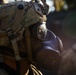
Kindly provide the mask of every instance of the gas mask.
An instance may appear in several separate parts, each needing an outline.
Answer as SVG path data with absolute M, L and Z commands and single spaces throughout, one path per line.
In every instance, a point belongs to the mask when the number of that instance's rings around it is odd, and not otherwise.
M 36 25 L 33 27 L 32 26 L 32 30 L 33 34 L 32 32 L 34 38 L 40 39 L 39 40 L 41 45 L 39 46 L 34 50 L 33 51 L 33 56 L 35 60 L 34 60 L 37 64 L 45 69 L 52 70 L 58 69 L 60 62 L 62 58 L 61 54 L 63 46 L 63 45 L 60 39 L 51 31 L 46 28 L 46 23 L 44 22 L 42 23 L 40 23 Z

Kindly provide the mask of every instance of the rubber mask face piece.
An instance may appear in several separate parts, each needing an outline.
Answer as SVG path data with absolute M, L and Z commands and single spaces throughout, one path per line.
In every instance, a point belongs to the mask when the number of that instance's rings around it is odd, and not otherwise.
M 58 69 L 60 63 L 62 58 L 60 50 L 61 52 L 61 49 L 59 49 L 60 45 L 60 44 L 55 34 L 52 32 L 48 30 L 47 29 L 47 34 L 45 38 L 43 38 L 45 37 L 40 34 L 39 33 L 39 38 L 42 39 L 41 44 L 41 46 L 36 49 L 33 53 L 34 53 L 34 58 L 35 56 L 36 62 L 39 64 L 37 65 L 41 65 L 39 66 L 45 68 L 43 69 L 53 70 L 53 71 Z

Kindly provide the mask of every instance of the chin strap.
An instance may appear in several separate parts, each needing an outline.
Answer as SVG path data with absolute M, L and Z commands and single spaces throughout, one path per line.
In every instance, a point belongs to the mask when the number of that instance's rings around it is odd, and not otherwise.
M 7 28 L 6 31 L 11 43 L 13 48 L 16 60 L 18 61 L 22 58 L 20 56 L 18 47 L 16 37 L 15 39 L 14 33 L 11 28 Z
M 26 28 L 25 31 L 25 36 L 27 48 L 28 56 L 28 60 L 32 63 L 33 62 L 32 58 L 32 54 L 31 43 L 31 39 L 30 41 L 31 37 L 30 39 L 30 33 L 29 28 Z

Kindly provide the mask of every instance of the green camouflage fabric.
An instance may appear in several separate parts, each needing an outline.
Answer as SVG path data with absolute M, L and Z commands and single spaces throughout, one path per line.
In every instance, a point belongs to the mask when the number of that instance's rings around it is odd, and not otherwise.
M 43 15 L 41 11 L 40 9 L 40 14 L 37 12 L 37 9 L 36 11 L 34 5 L 36 5 L 35 2 L 31 2 L 19 1 L 15 1 L 17 2 L 8 3 L 0 6 L 0 41 L 1 41 L 0 45 L 2 45 L 7 46 L 9 42 L 8 39 L 9 41 L 7 34 L 6 35 L 6 30 L 10 28 L 10 30 L 11 28 L 14 33 L 14 35 L 15 35 L 17 40 L 20 40 L 22 37 L 23 31 L 28 27 L 36 23 L 41 21 L 43 17 Z M 22 5 L 21 6 L 21 7 L 18 6 Z M 39 9 L 38 6 L 37 8 Z M 41 15 L 42 14 L 42 17 Z
M 25 25 L 25 27 L 28 27 L 33 24 L 36 23 L 39 21 L 39 15 L 36 13 L 35 10 L 30 6 L 31 4 L 27 2 L 19 1 L 13 3 L 10 3 L 0 6 L 0 21 L 1 21 L 1 24 L 0 24 L 0 29 L 5 29 L 10 26 L 10 27 L 14 27 L 15 26 L 15 28 L 18 28 L 20 24 L 24 24 Z M 25 8 L 21 10 L 21 9 L 18 9 L 18 5 L 21 4 L 24 6 L 23 8 Z M 17 25 L 14 24 L 15 22 Z M 21 18 L 21 16 L 23 17 Z M 19 19 L 20 17 L 21 19 Z M 27 9 L 27 10 L 26 10 Z M 21 14 L 22 14 L 22 15 Z M 13 22 L 14 21 L 14 22 Z M 16 21 L 16 22 L 15 21 Z

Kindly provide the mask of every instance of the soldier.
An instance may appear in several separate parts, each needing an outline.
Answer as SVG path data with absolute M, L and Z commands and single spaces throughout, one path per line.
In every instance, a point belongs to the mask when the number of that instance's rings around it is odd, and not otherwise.
M 24 2 L 26 1 L 18 1 L 2 5 L 0 8 L 0 44 L 1 64 L 0 62 L 1 72 L 5 75 L 22 75 L 26 74 L 25 75 L 31 74 L 29 75 L 42 75 L 42 73 L 36 68 L 41 67 L 51 70 L 56 70 L 61 60 L 61 56 L 62 44 L 61 40 L 51 31 L 46 28 L 46 16 L 48 12 L 48 6 L 43 0 L 43 5 L 40 4 L 40 2 L 36 0 L 37 1 Z M 3 72 L 6 71 L 7 73 Z

